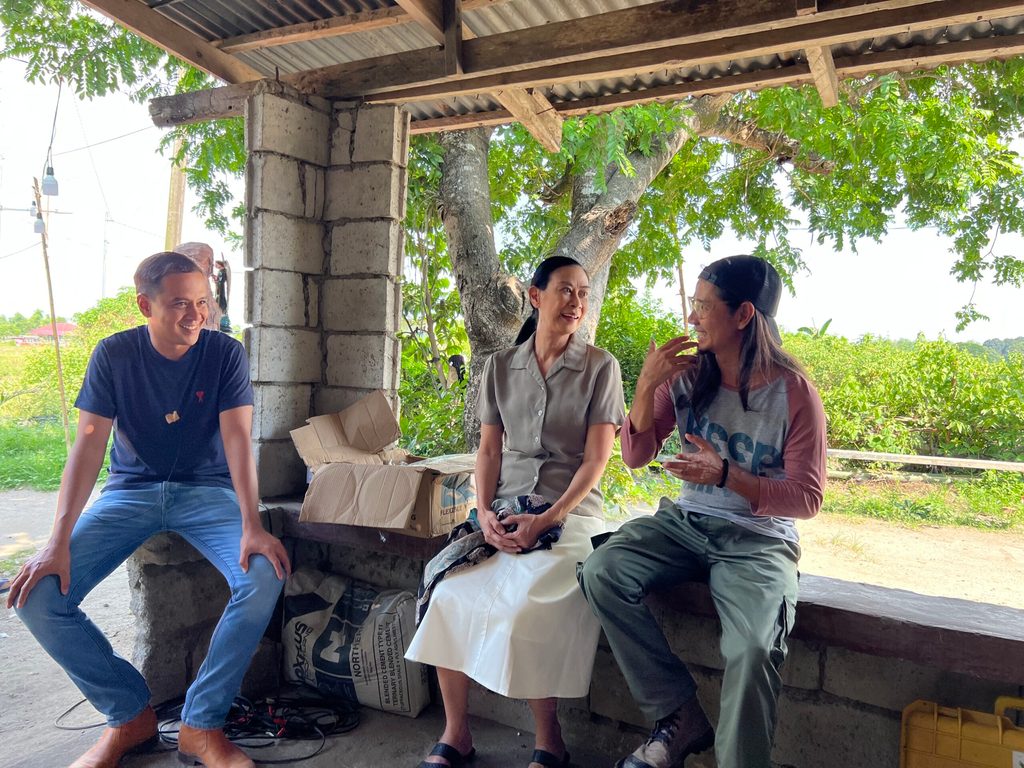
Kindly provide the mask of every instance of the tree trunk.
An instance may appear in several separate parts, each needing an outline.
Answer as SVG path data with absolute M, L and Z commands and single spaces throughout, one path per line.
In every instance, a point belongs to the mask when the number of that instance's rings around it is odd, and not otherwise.
M 529 306 L 526 293 L 517 279 L 502 270 L 497 255 L 491 218 L 488 167 L 489 131 L 484 128 L 440 134 L 440 141 L 446 149 L 439 192 L 440 213 L 447 234 L 449 255 L 456 280 L 471 350 L 463 428 L 467 446 L 472 451 L 479 443 L 479 421 L 476 410 L 480 378 L 484 363 L 494 352 L 512 345 Z

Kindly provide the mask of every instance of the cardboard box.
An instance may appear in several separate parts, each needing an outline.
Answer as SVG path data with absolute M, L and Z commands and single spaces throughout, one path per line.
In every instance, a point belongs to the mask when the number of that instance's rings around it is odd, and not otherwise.
M 290 432 L 300 456 L 313 473 L 299 516 L 302 522 L 337 523 L 386 529 L 423 538 L 445 535 L 466 519 L 475 502 L 475 488 L 473 483 L 474 455 L 466 454 L 420 459 L 390 446 L 400 437 L 399 425 L 383 392 L 376 391 L 343 411 L 334 414 L 310 417 L 306 425 Z

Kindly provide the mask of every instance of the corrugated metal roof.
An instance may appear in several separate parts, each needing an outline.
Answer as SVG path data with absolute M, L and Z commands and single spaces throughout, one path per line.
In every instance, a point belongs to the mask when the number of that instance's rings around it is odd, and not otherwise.
M 352 13 L 395 8 L 394 0 L 222 0 L 141 0 L 153 9 L 209 42 Z M 371 30 L 237 52 L 234 56 L 268 77 L 283 75 L 436 46 L 436 42 L 417 23 L 404 23 Z M 731 75 L 784 68 L 805 61 L 802 50 L 766 56 L 667 69 L 625 77 L 575 81 L 540 89 L 556 104 L 706 80 Z M 462 14 L 465 26 L 476 36 L 483 37 L 650 4 L 656 0 L 496 0 Z M 831 47 L 837 63 L 847 57 L 916 46 L 938 46 L 944 43 L 1024 33 L 1024 16 L 1010 18 L 869 39 Z M 415 120 L 497 111 L 503 108 L 491 94 L 433 98 L 406 105 Z

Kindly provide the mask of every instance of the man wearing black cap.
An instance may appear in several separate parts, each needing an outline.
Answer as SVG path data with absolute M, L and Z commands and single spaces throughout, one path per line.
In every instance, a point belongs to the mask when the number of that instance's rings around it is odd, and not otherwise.
M 716 260 L 700 273 L 689 319 L 696 337 L 676 337 L 659 348 L 652 340 L 621 437 L 623 461 L 634 468 L 648 465 L 677 426 L 683 438 L 684 453 L 661 458 L 664 469 L 684 482 L 677 501 L 663 499 L 655 515 L 628 522 L 588 558 L 580 576 L 581 588 L 601 621 L 612 650 L 641 709 L 656 725 L 646 742 L 616 764 L 622 768 L 681 768 L 687 756 L 715 746 L 718 768 L 769 768 L 787 634 L 793 626 L 800 550 L 794 520 L 813 517 L 820 508 L 825 478 L 825 417 L 818 394 L 797 362 L 783 350 L 774 317 L 781 294 L 780 276 L 768 262 L 748 255 Z M 697 699 L 694 679 L 673 652 L 644 602 L 647 593 L 687 581 L 707 581 L 722 625 L 721 650 L 725 665 L 717 735 Z

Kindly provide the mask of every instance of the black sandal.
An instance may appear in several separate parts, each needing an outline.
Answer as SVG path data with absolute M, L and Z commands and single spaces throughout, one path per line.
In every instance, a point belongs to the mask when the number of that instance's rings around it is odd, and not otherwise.
M 438 756 L 448 761 L 449 768 L 461 768 L 464 764 L 473 760 L 476 752 L 474 747 L 467 754 L 463 755 L 456 748 L 442 742 L 437 742 L 429 754 L 429 756 Z M 446 768 L 443 764 L 423 761 L 419 764 L 418 768 Z
M 531 759 L 531 763 L 535 763 L 547 768 L 569 768 L 570 762 L 570 755 L 568 751 L 565 752 L 561 760 L 551 753 L 537 748 L 533 753 Z

